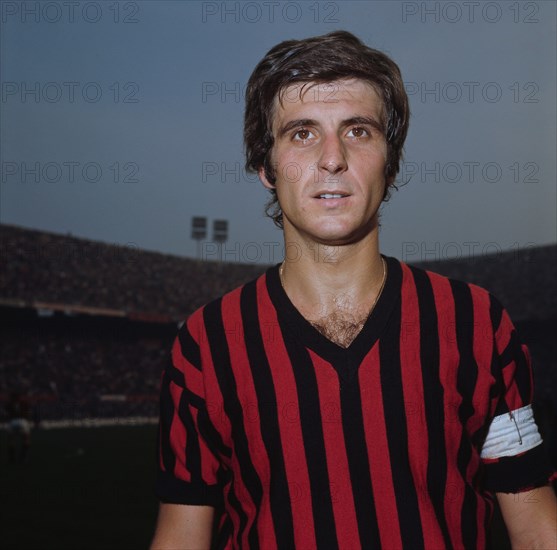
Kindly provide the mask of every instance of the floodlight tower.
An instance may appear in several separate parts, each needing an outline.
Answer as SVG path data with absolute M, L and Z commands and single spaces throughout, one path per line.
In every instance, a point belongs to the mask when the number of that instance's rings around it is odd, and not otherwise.
M 222 244 L 228 240 L 228 220 L 214 220 L 213 225 L 213 241 L 217 243 L 219 247 L 219 254 L 221 261 L 223 260 L 222 253 Z
M 192 239 L 197 240 L 197 259 L 201 259 L 201 241 L 207 238 L 207 217 L 201 217 L 197 216 L 192 218 Z

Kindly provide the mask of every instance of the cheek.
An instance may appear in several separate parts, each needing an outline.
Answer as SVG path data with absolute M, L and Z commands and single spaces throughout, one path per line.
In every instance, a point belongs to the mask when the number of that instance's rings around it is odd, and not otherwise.
M 299 193 L 304 185 L 309 184 L 315 179 L 315 170 L 312 164 L 305 159 L 299 157 L 294 155 L 284 155 L 275 166 L 275 172 L 278 182 L 285 186 L 285 193 Z
M 383 158 L 378 155 L 370 155 L 362 159 L 357 164 L 353 164 L 352 168 L 357 177 L 358 181 L 365 183 L 366 187 L 371 185 L 371 186 L 375 187 L 384 183 L 385 171 L 385 167 L 386 165 Z

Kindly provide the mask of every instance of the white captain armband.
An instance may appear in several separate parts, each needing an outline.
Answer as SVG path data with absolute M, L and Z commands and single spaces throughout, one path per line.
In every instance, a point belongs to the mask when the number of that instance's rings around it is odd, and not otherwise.
M 495 459 L 503 457 L 509 457 L 517 455 L 527 451 L 537 446 L 542 443 L 542 439 L 539 433 L 534 417 L 531 405 L 528 405 L 504 414 L 494 417 L 490 425 L 488 433 L 483 445 L 481 453 L 481 459 Z

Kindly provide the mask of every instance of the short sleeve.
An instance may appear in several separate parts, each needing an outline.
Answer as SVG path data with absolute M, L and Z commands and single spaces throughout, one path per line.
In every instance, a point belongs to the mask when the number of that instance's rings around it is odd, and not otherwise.
M 531 361 L 528 348 L 520 343 L 518 335 L 507 312 L 496 300 L 492 299 L 491 306 L 494 331 L 494 345 L 492 371 L 497 382 L 493 400 L 495 407 L 495 413 L 490 423 L 481 451 L 481 457 L 485 467 L 485 487 L 488 491 L 515 493 L 546 485 L 552 477 L 552 469 L 534 417 L 532 406 L 533 390 L 533 381 Z
M 162 502 L 182 504 L 219 506 L 222 501 L 223 473 L 219 459 L 216 430 L 210 420 L 207 410 L 199 344 L 192 335 L 192 324 L 191 317 L 180 329 L 174 342 L 168 364 L 162 375 L 160 395 L 160 416 L 159 420 L 157 470 L 155 493 Z

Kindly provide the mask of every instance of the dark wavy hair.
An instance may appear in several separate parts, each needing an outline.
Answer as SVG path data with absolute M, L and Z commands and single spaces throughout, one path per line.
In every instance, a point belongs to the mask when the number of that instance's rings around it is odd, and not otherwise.
M 275 100 L 288 86 L 298 83 L 328 83 L 343 79 L 359 79 L 371 84 L 383 101 L 383 123 L 387 145 L 387 160 L 385 169 L 386 185 L 383 200 L 388 200 L 400 167 L 403 147 L 407 133 L 410 113 L 408 99 L 398 66 L 383 52 L 370 48 L 348 31 L 336 31 L 325 35 L 299 40 L 284 41 L 272 48 L 258 64 L 251 75 L 247 85 L 244 121 L 244 138 L 246 161 L 245 167 L 248 172 L 256 172 L 263 166 L 267 179 L 273 184 L 277 179 L 270 159 L 274 140 L 272 133 Z M 266 207 L 266 212 L 278 227 L 283 227 L 282 214 L 275 189 Z

